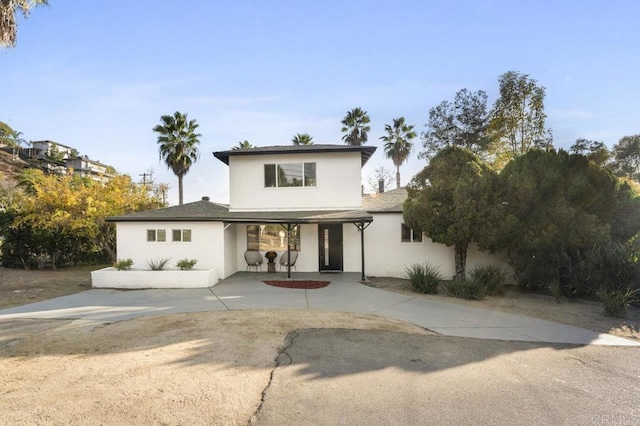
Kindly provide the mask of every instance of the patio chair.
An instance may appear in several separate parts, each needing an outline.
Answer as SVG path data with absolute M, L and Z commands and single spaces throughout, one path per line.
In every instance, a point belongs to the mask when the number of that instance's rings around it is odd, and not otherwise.
M 287 252 L 285 252 L 280 255 L 279 261 L 280 267 L 280 271 L 282 271 L 282 267 L 284 266 L 288 266 L 288 256 Z M 296 261 L 298 256 L 298 252 L 296 251 L 292 251 L 294 252 L 290 252 L 290 266 L 296 270 L 297 273 L 297 269 L 295 266 Z
M 263 258 L 259 251 L 246 251 L 244 255 L 245 259 L 247 263 L 247 272 L 252 266 L 256 268 L 256 273 L 257 271 L 259 266 L 261 271 L 262 271 Z

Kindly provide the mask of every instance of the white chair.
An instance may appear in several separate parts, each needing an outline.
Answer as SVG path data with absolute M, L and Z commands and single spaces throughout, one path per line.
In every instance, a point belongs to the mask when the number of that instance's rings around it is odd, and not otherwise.
M 280 271 L 282 271 L 282 266 L 287 267 L 289 263 L 287 263 L 289 258 L 287 252 L 285 252 L 281 254 L 279 259 Z M 297 269 L 295 266 L 296 261 L 298 256 L 298 252 L 296 251 L 292 251 L 294 252 L 290 252 L 290 266 L 296 270 L 297 273 Z
M 246 251 L 244 255 L 245 259 L 247 263 L 247 272 L 252 266 L 256 268 L 256 273 L 259 265 L 261 272 L 262 270 L 263 258 L 259 251 Z

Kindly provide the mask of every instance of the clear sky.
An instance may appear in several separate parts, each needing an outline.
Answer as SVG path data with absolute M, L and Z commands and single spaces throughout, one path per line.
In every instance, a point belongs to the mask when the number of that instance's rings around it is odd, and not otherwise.
M 21 21 L 17 48 L 0 52 L 0 118 L 30 140 L 50 139 L 72 147 L 137 179 L 138 175 L 153 167 L 157 181 L 170 183 L 170 203 L 177 204 L 177 179 L 158 159 L 156 137 L 152 130 L 164 113 L 186 112 L 200 124 L 202 156 L 185 178 L 185 202 L 199 200 L 204 194 L 219 202 L 228 201 L 228 167 L 214 158 L 211 152 L 228 149 L 245 139 L 258 146 L 288 144 L 295 133 L 310 133 L 316 143 L 341 143 L 340 122 L 347 110 L 360 105 L 372 119 L 369 143 L 380 147 L 364 170 L 364 182 L 379 163 L 392 170 L 392 163 L 384 158 L 379 139 L 385 124 L 402 115 L 422 133 L 431 107 L 451 98 L 462 88 L 487 91 L 491 105 L 496 100 L 498 76 L 511 70 L 528 74 L 547 89 L 545 106 L 556 147 L 569 147 L 578 137 L 600 140 L 611 146 L 624 136 L 640 133 L 640 0 L 440 1 L 338 1 L 90 0 L 50 0 L 50 6 L 37 9 L 27 21 Z M 403 185 L 426 164 L 417 158 L 422 144 L 417 139 L 413 158 L 401 168 Z

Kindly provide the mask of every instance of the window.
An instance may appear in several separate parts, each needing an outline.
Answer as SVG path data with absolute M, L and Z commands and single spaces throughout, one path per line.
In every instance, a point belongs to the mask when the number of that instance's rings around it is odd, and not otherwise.
M 286 229 L 281 225 L 267 224 L 269 225 L 251 225 L 247 226 L 247 250 L 254 251 L 287 251 L 287 246 Z M 291 250 L 300 251 L 300 229 L 298 225 L 291 229 Z
M 279 164 L 264 164 L 265 187 L 307 187 L 316 186 L 316 163 L 283 163 Z
M 172 232 L 172 241 L 177 242 L 191 242 L 191 230 L 189 229 L 173 229 Z
M 147 242 L 166 242 L 166 230 L 162 229 L 148 229 L 147 232 Z
M 412 243 L 410 242 L 418 243 L 422 243 L 422 232 L 414 230 L 410 228 L 404 224 L 401 224 L 401 242 L 406 243 Z

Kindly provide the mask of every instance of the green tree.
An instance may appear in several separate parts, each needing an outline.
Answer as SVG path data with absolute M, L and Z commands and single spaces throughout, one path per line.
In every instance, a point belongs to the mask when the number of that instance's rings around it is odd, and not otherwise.
M 41 170 L 27 169 L 19 176 L 20 192 L 5 191 L 1 194 L 5 208 L 0 214 L 0 233 L 4 239 L 2 262 L 8 266 L 28 266 L 37 258 L 49 258 L 54 267 L 70 262 L 115 260 L 115 229 L 113 223 L 107 222 L 106 217 L 160 207 L 159 199 L 149 196 L 144 186 L 134 184 L 128 176 L 118 175 L 104 183 L 72 175 L 45 175 Z
M 545 127 L 546 116 L 544 109 L 545 88 L 538 85 L 536 80 L 531 78 L 526 74 L 510 71 L 499 77 L 499 97 L 496 101 L 491 112 L 489 127 L 493 140 L 492 152 L 499 167 L 509 159 L 523 154 L 532 148 L 550 148 L 552 143 L 551 131 Z
M 542 275 L 558 270 L 558 265 L 552 262 L 552 254 L 561 251 L 581 251 L 609 241 L 626 242 L 640 231 L 640 204 L 629 186 L 619 181 L 609 170 L 602 168 L 584 156 L 563 151 L 531 150 L 525 154 L 510 161 L 500 173 L 500 197 L 504 203 L 504 220 L 495 231 L 496 240 L 492 247 L 498 250 L 506 250 L 519 281 L 525 287 L 543 289 L 549 284 L 549 275 Z M 529 272 L 534 265 L 538 269 L 533 274 Z
M 48 0 L 0 0 L 0 46 L 5 47 L 14 47 L 16 43 L 18 24 L 17 14 L 20 13 L 26 18 L 28 18 L 31 10 L 37 6 L 44 5 L 48 5 Z
M 420 153 L 420 157 L 428 159 L 437 154 L 441 149 L 452 146 L 457 146 L 469 149 L 477 156 L 484 157 L 490 140 L 487 133 L 488 120 L 487 101 L 487 94 L 483 91 L 472 92 L 467 89 L 462 89 L 456 93 L 454 102 L 444 101 L 436 107 L 430 109 L 428 122 L 426 124 L 426 131 L 421 134 L 424 150 Z
M 588 140 L 580 137 L 570 148 L 570 153 L 583 155 L 598 165 L 603 166 L 608 162 L 611 157 L 611 153 L 603 142 Z
M 344 126 L 340 129 L 344 134 L 342 138 L 347 145 L 358 146 L 365 144 L 368 139 L 368 133 L 370 130 L 370 118 L 365 110 L 364 112 L 360 107 L 356 107 L 347 112 L 344 119 L 340 123 Z
M 443 149 L 431 159 L 428 165 L 417 175 L 407 187 L 408 197 L 404 204 L 403 213 L 404 221 L 411 229 L 422 231 L 435 242 L 454 247 L 456 279 L 465 278 L 466 263 L 468 247 L 471 242 L 478 242 L 481 248 L 487 248 L 485 241 L 491 241 L 488 237 L 501 217 L 501 204 L 496 195 L 497 176 L 495 172 L 468 150 L 454 145 Z
M 243 140 L 245 141 L 240 141 L 236 146 L 232 147 L 232 150 L 244 149 L 248 149 L 253 148 L 255 147 L 247 140 Z
M 292 138 L 292 144 L 295 145 L 313 145 L 312 136 L 306 133 L 301 134 L 299 133 Z
M 385 131 L 387 134 L 379 138 L 385 142 L 384 147 L 385 154 L 387 158 L 391 159 L 396 168 L 396 183 L 397 189 L 401 187 L 400 173 L 399 168 L 409 157 L 413 148 L 412 140 L 418 135 L 413 131 L 414 125 L 406 125 L 404 116 L 393 119 L 393 125 L 385 124 Z
M 200 135 L 196 131 L 199 126 L 195 120 L 188 120 L 187 113 L 183 114 L 177 111 L 172 115 L 165 115 L 161 116 L 161 123 L 152 129 L 158 134 L 157 141 L 159 148 L 159 156 L 178 178 L 179 204 L 183 204 L 183 178 L 187 174 L 191 167 L 199 159 L 199 152 L 198 148 Z
M 622 137 L 619 142 L 613 146 L 612 151 L 614 159 L 613 167 L 617 174 L 624 176 L 637 181 L 640 181 L 640 134 Z
M 9 146 L 12 150 L 12 155 L 14 159 L 18 159 L 20 149 L 23 144 L 27 144 L 27 142 L 22 136 L 22 132 L 15 131 L 5 124 L 0 121 L 0 142 Z

